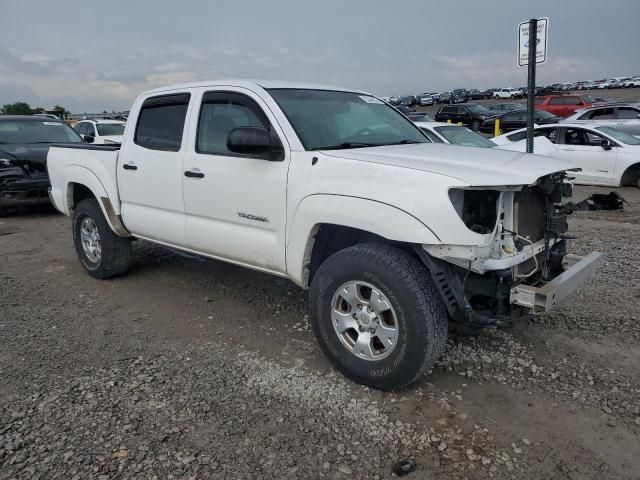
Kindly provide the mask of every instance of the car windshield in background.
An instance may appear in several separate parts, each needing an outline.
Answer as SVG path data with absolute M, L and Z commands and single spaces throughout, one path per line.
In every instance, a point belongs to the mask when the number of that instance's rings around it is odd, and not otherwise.
M 625 144 L 632 145 L 640 145 L 640 139 L 634 136 L 610 126 L 604 126 L 600 127 L 595 128 L 609 135 L 619 141 Z
M 535 118 L 540 119 L 550 119 L 555 118 L 555 115 L 543 110 L 536 110 L 535 113 Z
M 119 136 L 123 135 L 124 131 L 124 124 L 98 124 L 96 125 L 99 136 Z
M 82 138 L 70 127 L 64 123 L 56 121 L 49 121 L 45 119 L 41 121 L 27 120 L 12 120 L 0 121 L 0 144 L 23 144 L 46 143 L 82 143 Z
M 472 104 L 467 104 L 466 107 L 471 111 L 477 113 L 491 113 L 487 108 L 482 105 Z
M 595 98 L 589 95 L 585 95 L 581 96 L 582 100 L 586 103 L 593 103 L 597 101 Z
M 412 143 L 430 143 L 418 128 L 395 109 L 372 96 L 350 92 L 306 89 L 270 89 L 269 92 L 284 113 L 299 137 L 306 150 L 354 148 L 362 147 Z
M 434 128 L 437 132 L 453 145 L 490 148 L 495 146 L 496 144 L 481 135 L 466 128 L 458 126 L 440 126 Z

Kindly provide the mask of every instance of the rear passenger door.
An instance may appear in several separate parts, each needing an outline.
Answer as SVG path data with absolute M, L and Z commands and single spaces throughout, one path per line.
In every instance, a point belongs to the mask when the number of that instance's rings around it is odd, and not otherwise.
M 284 153 L 276 159 L 254 155 L 233 153 L 227 149 L 228 134 L 237 127 L 261 127 L 270 131 L 275 141 L 284 147 L 287 143 L 272 114 L 260 97 L 248 90 L 213 88 L 200 90 L 201 97 L 193 114 L 192 124 L 194 133 L 190 135 L 189 146 L 183 162 L 183 187 L 186 217 L 186 238 L 189 248 L 202 253 L 245 265 L 282 273 L 286 272 L 285 245 L 287 176 L 290 156 L 288 146 L 284 149 Z
M 131 232 L 138 236 L 177 246 L 185 246 L 185 218 L 182 185 L 182 161 L 186 147 L 187 121 L 190 111 L 189 104 L 191 92 L 185 91 L 168 94 L 150 96 L 140 100 L 141 106 L 134 132 L 129 132 L 119 156 L 117 173 L 124 224 Z

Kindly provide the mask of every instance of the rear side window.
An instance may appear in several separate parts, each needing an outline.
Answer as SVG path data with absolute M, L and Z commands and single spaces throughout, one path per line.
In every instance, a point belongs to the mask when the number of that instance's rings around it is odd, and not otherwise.
M 535 104 L 540 104 L 544 103 L 544 98 L 535 98 Z
M 549 104 L 552 105 L 560 105 L 565 104 L 564 99 L 565 98 L 556 97 L 549 99 Z
M 135 133 L 134 142 L 139 146 L 150 149 L 176 152 L 180 150 L 190 94 L 189 93 L 153 97 L 145 100 L 141 108 Z

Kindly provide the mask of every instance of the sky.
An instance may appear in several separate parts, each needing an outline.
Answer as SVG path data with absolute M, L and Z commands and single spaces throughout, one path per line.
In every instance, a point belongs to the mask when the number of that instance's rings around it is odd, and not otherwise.
M 409 94 L 458 88 L 482 88 L 526 85 L 526 69 L 517 67 L 517 24 L 528 19 L 549 16 L 549 62 L 538 67 L 537 84 L 633 75 L 640 75 L 640 0 L 327 0 L 316 1 L 294 0 L 88 0 L 81 2 L 66 0 L 0 0 L 0 104 L 22 101 L 49 109 L 58 103 L 75 113 L 128 110 L 138 93 L 160 86 L 193 81 L 238 78 L 297 80 L 366 90 L 378 95 Z

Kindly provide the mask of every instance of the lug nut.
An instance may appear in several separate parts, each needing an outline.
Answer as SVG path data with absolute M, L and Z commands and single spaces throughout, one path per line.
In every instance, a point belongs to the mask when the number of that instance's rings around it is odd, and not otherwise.
M 360 326 L 359 329 L 360 332 L 364 332 L 364 327 Z
M 370 306 L 369 305 L 367 309 L 368 311 L 369 312 L 373 312 L 373 308 Z
M 374 320 L 375 323 L 378 324 L 380 323 L 380 321 L 378 317 L 375 317 Z
M 361 310 L 363 309 L 363 305 L 362 304 L 358 304 L 357 307 L 360 311 Z

